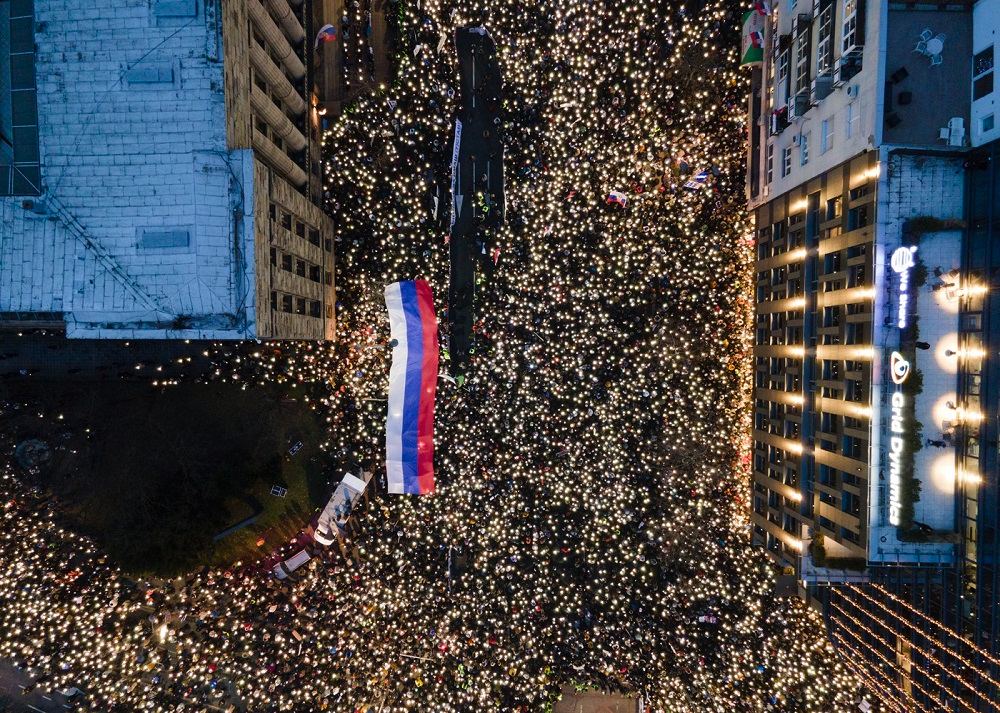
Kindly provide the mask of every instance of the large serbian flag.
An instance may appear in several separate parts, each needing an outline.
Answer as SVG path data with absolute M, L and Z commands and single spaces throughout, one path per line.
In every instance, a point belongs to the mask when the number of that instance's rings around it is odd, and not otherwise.
M 386 429 L 386 467 L 389 493 L 397 494 L 425 494 L 434 490 L 433 455 L 433 429 L 436 382 L 438 375 L 438 348 L 437 325 L 431 289 L 425 280 L 394 282 L 385 288 L 385 298 L 390 321 L 391 336 L 394 343 L 389 379 L 387 424 Z

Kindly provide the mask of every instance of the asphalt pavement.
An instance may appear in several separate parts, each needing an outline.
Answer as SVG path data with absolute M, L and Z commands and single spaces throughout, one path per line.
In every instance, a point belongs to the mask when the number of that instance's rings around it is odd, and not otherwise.
M 460 66 L 460 106 L 456 120 L 460 125 L 455 132 L 457 155 L 453 170 L 452 197 L 455 220 L 451 230 L 450 245 L 451 262 L 448 312 L 451 332 L 451 363 L 453 373 L 462 373 L 470 355 L 472 327 L 475 320 L 476 264 L 485 275 L 491 272 L 494 262 L 490 233 L 504 218 L 506 212 L 503 170 L 503 147 L 500 135 L 501 77 L 494 41 L 483 27 L 466 27 L 456 30 L 455 44 Z
M 42 686 L 36 687 L 32 686 L 32 677 L 26 672 L 16 668 L 8 662 L 0 662 L 0 713 L 39 713 L 63 713 L 67 710 L 73 710 L 72 706 L 68 704 L 66 698 L 57 693 L 48 691 Z

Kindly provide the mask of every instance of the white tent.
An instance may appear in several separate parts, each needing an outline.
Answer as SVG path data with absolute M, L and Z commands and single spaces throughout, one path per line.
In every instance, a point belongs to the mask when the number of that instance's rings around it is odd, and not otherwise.
M 314 534 L 315 541 L 326 546 L 332 545 L 338 534 L 345 526 L 356 503 L 360 499 L 372 477 L 372 473 L 362 471 L 362 479 L 350 473 L 345 473 L 341 482 L 335 490 L 331 498 L 321 513 Z

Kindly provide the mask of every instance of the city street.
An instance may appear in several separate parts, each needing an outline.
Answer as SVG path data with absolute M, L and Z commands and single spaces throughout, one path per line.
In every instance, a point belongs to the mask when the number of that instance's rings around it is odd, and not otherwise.
M 8 662 L 0 662 L 0 713 L 27 713 L 31 711 L 49 713 L 61 712 L 72 708 L 66 702 L 66 698 L 58 693 L 48 692 L 42 687 L 32 689 L 27 693 L 23 693 L 25 687 L 31 684 L 31 677 L 25 672 L 17 669 Z
M 455 40 L 461 72 L 460 89 L 460 108 L 458 113 L 453 160 L 452 192 L 454 215 L 450 245 L 451 268 L 449 298 L 449 319 L 451 326 L 452 371 L 460 374 L 468 360 L 472 327 L 475 317 L 476 260 L 480 262 L 483 271 L 488 273 L 493 265 L 488 229 L 500 224 L 505 214 L 503 164 L 503 148 L 499 133 L 499 122 L 501 73 L 495 58 L 496 48 L 494 41 L 483 28 L 467 27 L 456 31 Z

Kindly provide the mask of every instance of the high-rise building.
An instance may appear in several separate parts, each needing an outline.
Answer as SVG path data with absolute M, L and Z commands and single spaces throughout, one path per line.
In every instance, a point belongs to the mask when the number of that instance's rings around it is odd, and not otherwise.
M 997 430 L 998 378 L 991 377 L 1000 348 L 1000 306 L 996 305 L 1000 189 L 994 164 L 1000 153 L 994 114 L 993 55 L 1000 22 L 1000 2 L 985 0 L 942 4 L 853 0 L 782 0 L 757 22 L 764 27 L 762 61 L 752 67 L 751 126 L 747 189 L 757 237 L 753 490 L 753 536 L 799 584 L 799 593 L 824 611 L 832 640 L 886 711 L 1000 711 L 1000 656 L 997 613 Z
M 957 292 L 933 290 L 944 276 L 958 271 L 964 209 L 964 150 L 969 112 L 965 61 L 971 54 L 971 4 L 918 8 L 909 4 L 789 0 L 776 5 L 767 20 L 764 62 L 753 69 L 754 135 L 748 191 L 757 226 L 757 266 L 754 432 L 754 523 L 758 540 L 805 583 L 863 578 L 868 562 L 951 564 L 953 545 L 913 532 L 953 532 L 955 490 L 934 468 L 955 453 L 945 434 L 925 428 L 925 437 L 944 447 L 918 442 L 912 416 L 954 386 L 954 368 L 924 346 L 957 331 Z M 913 380 L 895 383 L 904 369 L 912 369 Z
M 321 209 L 319 102 L 313 88 L 315 19 L 311 0 L 0 0 L 0 325 L 57 327 L 76 338 L 333 338 L 335 321 L 334 258 L 331 219 Z

